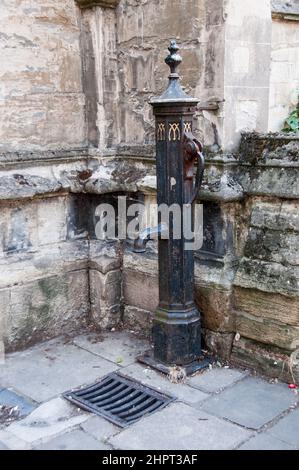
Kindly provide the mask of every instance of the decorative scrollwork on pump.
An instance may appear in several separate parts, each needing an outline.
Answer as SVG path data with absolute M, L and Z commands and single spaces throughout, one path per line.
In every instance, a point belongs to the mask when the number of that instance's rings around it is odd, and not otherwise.
M 165 124 L 163 122 L 159 122 L 157 128 L 157 140 L 160 141 L 164 141 L 165 139 Z
M 169 141 L 181 140 L 180 139 L 181 135 L 179 123 L 170 123 L 169 126 L 168 137 Z
M 192 132 L 192 123 L 190 122 L 184 122 L 184 132 Z

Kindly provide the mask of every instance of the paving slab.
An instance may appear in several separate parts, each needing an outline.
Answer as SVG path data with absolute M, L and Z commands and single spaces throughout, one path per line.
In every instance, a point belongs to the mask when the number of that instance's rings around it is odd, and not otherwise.
M 248 375 L 248 372 L 241 371 L 234 369 L 230 369 L 217 367 L 210 370 L 205 371 L 190 378 L 188 382 L 189 385 L 196 388 L 208 393 L 215 393 L 227 387 L 232 385 Z
M 291 411 L 288 415 L 284 417 L 268 431 L 271 435 L 289 444 L 299 448 L 299 408 Z
M 72 344 L 65 344 L 60 340 L 52 340 L 25 351 L 7 355 L 5 364 L 0 367 L 1 382 L 6 385 L 38 402 L 42 402 L 54 397 L 68 390 L 85 384 L 87 385 L 93 382 L 114 370 L 118 369 L 117 365 L 100 357 L 90 353 Z
M 105 444 L 96 440 L 95 438 L 90 435 L 85 433 L 81 430 L 76 430 L 60 435 L 46 443 L 33 448 L 36 450 L 111 450 L 111 446 Z
M 80 425 L 81 429 L 95 438 L 97 440 L 106 443 L 107 439 L 112 436 L 120 432 L 122 428 L 117 426 L 105 419 L 98 416 L 93 416 L 86 421 Z
M 74 406 L 70 405 L 67 401 L 61 398 L 55 398 L 41 405 L 28 416 L 22 420 L 11 424 L 5 428 L 5 432 L 18 438 L 25 442 L 32 443 L 41 439 L 48 439 L 57 435 L 64 431 L 80 424 L 89 418 L 90 414 L 83 412 Z M 0 438 L 6 445 L 6 442 L 0 433 Z
M 11 407 L 18 407 L 18 416 L 23 417 L 29 414 L 36 408 L 37 404 L 33 402 L 27 398 L 16 393 L 13 390 L 5 389 L 0 391 L 0 405 L 3 405 Z
M 116 331 L 101 335 L 95 334 L 77 336 L 74 340 L 74 344 L 75 344 L 90 352 L 113 362 L 121 366 L 126 366 L 134 363 L 137 356 L 149 348 L 149 343 L 146 341 L 126 332 L 120 332 Z
M 201 411 L 195 409 L 183 403 L 173 403 L 162 410 L 152 415 L 145 418 L 114 436 L 109 439 L 114 448 L 125 450 L 152 450 L 156 449 L 161 450 L 173 450 L 177 449 L 188 450 L 192 449 L 201 450 L 232 449 L 242 442 L 250 437 L 251 432 L 231 423 L 225 421 Z
M 0 429 L 0 440 L 2 444 L 2 445 L 6 446 L 7 449 L 12 450 L 30 450 L 31 447 L 29 443 L 22 440 L 9 432 L 6 431 L 7 428 L 3 428 L 5 429 Z
M 294 447 L 280 440 L 275 438 L 268 433 L 263 433 L 257 435 L 250 439 L 239 447 L 238 450 L 295 450 Z
M 185 384 L 179 384 L 171 383 L 167 377 L 163 375 L 158 373 L 152 369 L 143 366 L 139 364 L 134 364 L 120 370 L 122 374 L 133 378 L 162 392 L 170 394 L 183 401 L 187 403 L 198 403 L 208 398 L 209 395 L 197 389 L 190 387 Z
M 232 387 L 206 400 L 202 405 L 202 409 L 212 414 L 229 419 L 231 421 L 253 429 L 257 429 L 269 422 L 286 410 L 295 403 L 296 399 L 285 384 L 278 383 L 272 384 L 257 378 L 248 377 L 236 384 Z

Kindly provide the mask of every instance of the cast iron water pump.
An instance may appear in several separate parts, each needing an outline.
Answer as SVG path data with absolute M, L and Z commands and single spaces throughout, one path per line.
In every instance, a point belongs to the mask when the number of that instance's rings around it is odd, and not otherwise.
M 152 334 L 154 350 L 138 358 L 140 361 L 167 373 L 169 372 L 169 367 L 174 365 L 184 367 L 187 375 L 207 366 L 208 360 L 202 360 L 200 314 L 194 302 L 194 258 L 193 251 L 184 249 L 186 240 L 183 232 L 179 240 L 173 236 L 173 221 L 170 217 L 169 224 L 169 236 L 167 240 L 159 236 L 158 246 L 159 268 L 159 305 L 155 313 Z M 157 199 L 158 205 L 165 204 L 169 207 L 173 204 L 178 204 L 181 209 L 181 218 L 183 218 L 183 206 L 193 204 L 197 197 L 202 181 L 204 166 L 204 158 L 202 152 L 202 144 L 192 135 L 193 117 L 199 100 L 190 97 L 182 90 L 179 77 L 176 69 L 182 60 L 178 53 L 179 49 L 175 41 L 171 41 L 169 48 L 170 54 L 166 57 L 165 62 L 170 68 L 169 83 L 165 92 L 159 97 L 153 98 L 151 102 L 156 120 L 156 161 L 157 183 Z M 197 162 L 197 171 L 194 178 L 194 166 Z M 181 228 L 184 224 L 181 219 Z M 164 226 L 161 222 L 158 227 Z

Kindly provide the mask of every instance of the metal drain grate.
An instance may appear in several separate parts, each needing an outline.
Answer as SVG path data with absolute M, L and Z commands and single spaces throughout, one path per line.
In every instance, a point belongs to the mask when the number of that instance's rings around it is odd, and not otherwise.
M 122 427 L 132 424 L 144 416 L 152 413 L 164 407 L 176 399 L 175 398 L 161 393 L 134 380 L 116 373 L 111 373 L 95 384 L 74 391 L 70 391 L 63 394 L 64 398 L 79 406 L 81 408 L 106 418 L 110 421 Z

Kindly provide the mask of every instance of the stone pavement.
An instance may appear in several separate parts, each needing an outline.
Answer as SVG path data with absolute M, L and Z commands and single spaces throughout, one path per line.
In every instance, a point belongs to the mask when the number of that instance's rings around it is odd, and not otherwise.
M 244 371 L 226 367 L 216 367 L 189 378 L 184 384 L 173 384 L 165 377 L 135 362 L 135 356 L 149 347 L 147 343 L 128 333 L 112 332 L 103 335 L 85 334 L 71 340 L 61 338 L 49 341 L 21 352 L 7 355 L 5 364 L 0 366 L 0 405 L 15 406 L 18 413 L 17 419 L 12 416 L 11 420 L 0 423 L 0 449 L 87 449 L 149 449 L 167 450 L 182 449 L 186 450 L 219 449 L 267 449 L 288 450 L 299 449 L 299 395 L 285 384 L 269 382 Z M 178 399 L 162 410 L 143 418 L 128 428 L 123 429 L 98 416 L 82 411 L 61 397 L 62 392 L 82 385 L 91 383 L 109 373 L 117 370 L 157 389 L 173 394 Z

